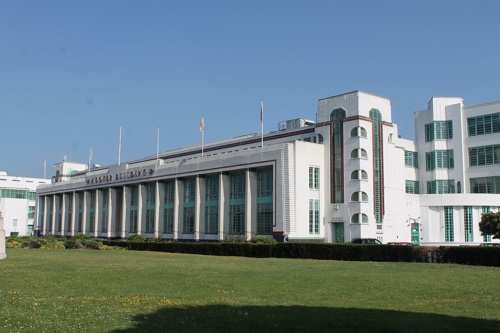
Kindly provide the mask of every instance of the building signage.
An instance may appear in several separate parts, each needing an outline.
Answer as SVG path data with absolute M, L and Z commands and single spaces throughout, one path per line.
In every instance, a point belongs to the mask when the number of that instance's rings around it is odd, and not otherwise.
M 86 181 L 87 184 L 92 184 L 107 183 L 116 181 L 137 178 L 143 178 L 150 174 L 151 174 L 155 171 L 152 169 L 143 169 L 141 170 L 137 170 L 118 173 L 114 175 L 110 174 L 100 176 L 90 177 L 87 178 Z

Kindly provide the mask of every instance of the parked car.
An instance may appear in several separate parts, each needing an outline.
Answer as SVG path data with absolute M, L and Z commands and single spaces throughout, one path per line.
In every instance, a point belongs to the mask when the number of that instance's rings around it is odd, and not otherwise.
M 355 238 L 353 239 L 352 239 L 351 243 L 358 244 L 369 244 L 382 245 L 382 244 L 378 239 L 374 238 Z
M 500 243 L 481 243 L 480 246 L 500 246 Z
M 396 245 L 409 246 L 413 246 L 414 244 L 410 242 L 389 242 L 386 244 L 391 245 Z

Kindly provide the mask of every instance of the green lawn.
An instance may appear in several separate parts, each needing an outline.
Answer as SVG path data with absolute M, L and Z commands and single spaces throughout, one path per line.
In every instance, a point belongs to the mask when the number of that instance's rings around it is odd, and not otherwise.
M 215 332 L 500 332 L 500 268 L 437 264 L 353 262 L 203 256 L 165 253 L 121 251 L 63 250 L 33 250 L 8 248 L 6 259 L 0 261 L 0 332 Z

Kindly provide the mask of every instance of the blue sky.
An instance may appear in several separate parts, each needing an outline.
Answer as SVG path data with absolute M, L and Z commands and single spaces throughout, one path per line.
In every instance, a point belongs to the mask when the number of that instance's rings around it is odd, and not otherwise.
M 0 169 L 16 176 L 43 177 L 44 160 L 47 165 L 47 177 L 52 177 L 52 165 L 61 161 L 66 154 L 69 161 L 88 163 L 90 146 L 94 156 L 93 163 L 108 165 L 117 163 L 120 123 L 122 127 L 121 163 L 157 153 L 157 128 L 160 128 L 160 150 L 164 151 L 202 143 L 198 122 L 205 116 L 205 143 L 245 134 L 260 132 L 259 107 L 262 98 L 265 106 L 264 132 L 276 131 L 279 121 L 301 117 L 314 120 L 318 99 L 356 90 L 360 90 L 390 98 L 394 119 L 403 138 L 414 139 L 413 113 L 426 107 L 431 96 L 461 96 L 466 105 L 500 100 L 500 0 L 451 1 L 398 1 L 242 0 L 126 1 L 46 1 L 0 0 Z

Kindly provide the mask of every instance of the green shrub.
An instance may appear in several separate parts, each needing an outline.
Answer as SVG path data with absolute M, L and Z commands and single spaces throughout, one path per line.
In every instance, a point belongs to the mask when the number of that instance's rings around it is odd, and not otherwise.
M 277 243 L 277 240 L 271 237 L 261 236 L 254 236 L 256 237 L 252 238 L 250 242 L 252 243 L 267 244 L 273 244 Z
M 132 242 L 146 242 L 147 240 L 147 238 L 145 236 L 141 235 L 132 235 L 127 238 L 127 241 Z
M 50 241 L 52 242 L 48 242 L 45 244 L 41 245 L 40 249 L 65 249 L 65 246 L 63 242 L 59 241 Z
M 99 240 L 95 238 L 93 238 L 87 235 L 78 235 L 68 239 L 64 242 L 64 245 L 66 249 L 99 249 L 102 245 L 102 241 Z

